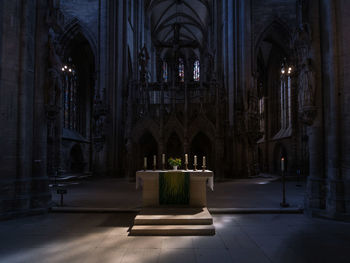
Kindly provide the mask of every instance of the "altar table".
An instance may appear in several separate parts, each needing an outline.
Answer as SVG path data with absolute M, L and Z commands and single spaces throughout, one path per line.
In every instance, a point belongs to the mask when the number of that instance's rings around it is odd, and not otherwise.
M 214 175 L 212 171 L 208 170 L 202 171 L 204 170 L 179 170 L 179 172 L 190 173 L 190 178 L 189 207 L 203 207 L 207 206 L 206 195 L 206 186 L 208 186 L 213 192 L 214 188 L 214 181 L 213 179 Z M 143 207 L 155 207 L 160 206 L 159 201 L 159 173 L 172 172 L 173 170 L 168 171 L 164 170 L 142 170 L 136 172 L 136 189 L 140 188 L 141 185 L 143 189 Z

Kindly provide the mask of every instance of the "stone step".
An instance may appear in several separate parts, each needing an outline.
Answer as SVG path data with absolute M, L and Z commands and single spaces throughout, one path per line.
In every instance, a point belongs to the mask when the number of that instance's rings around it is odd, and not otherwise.
M 213 221 L 212 217 L 207 209 L 208 208 L 145 208 L 135 217 L 134 224 L 137 225 L 212 225 Z
M 130 231 L 130 235 L 135 236 L 146 236 L 150 235 L 159 236 L 180 236 L 195 235 L 193 236 L 202 235 L 215 235 L 215 229 L 213 225 L 134 225 Z

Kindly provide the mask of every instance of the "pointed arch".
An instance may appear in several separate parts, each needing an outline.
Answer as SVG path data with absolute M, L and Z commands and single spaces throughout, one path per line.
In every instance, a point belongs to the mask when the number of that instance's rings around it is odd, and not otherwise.
M 189 141 L 192 141 L 195 135 L 196 137 L 197 133 L 202 132 L 213 142 L 215 137 L 215 128 L 211 121 L 203 114 L 202 113 L 199 117 L 194 120 L 194 121 L 191 125 L 189 131 Z
M 133 138 L 134 143 L 138 142 L 142 135 L 146 132 L 150 132 L 157 142 L 159 145 L 159 140 L 160 136 L 159 131 L 159 126 L 156 122 L 149 118 L 145 118 L 137 123 L 133 129 L 132 133 L 130 137 L 131 138 Z
M 77 35 L 81 34 L 88 42 L 89 43 L 95 58 L 96 58 L 98 53 L 97 46 L 97 42 L 93 34 L 88 28 L 81 24 L 79 20 L 77 18 L 73 18 L 65 27 L 65 29 L 63 33 L 59 39 L 60 48 L 61 48 L 60 52 L 61 56 L 65 57 L 68 51 L 70 45 Z
M 180 122 L 175 115 L 172 115 L 164 127 L 164 141 L 167 141 L 170 136 L 173 132 L 175 132 L 181 141 L 182 143 L 184 140 L 183 132 L 184 128 Z
M 254 49 L 254 57 L 256 57 L 258 53 L 260 47 L 264 41 L 267 41 L 272 43 L 276 45 L 284 51 L 284 53 L 288 54 L 289 53 L 292 34 L 292 31 L 286 22 L 281 19 L 277 17 L 271 17 L 268 23 L 267 24 L 258 35 L 255 42 Z

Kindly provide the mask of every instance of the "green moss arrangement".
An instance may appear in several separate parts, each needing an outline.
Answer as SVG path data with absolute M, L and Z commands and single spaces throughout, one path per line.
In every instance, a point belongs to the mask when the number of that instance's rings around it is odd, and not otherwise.
M 179 158 L 172 158 L 172 157 L 168 159 L 168 162 L 170 166 L 181 166 L 181 159 Z

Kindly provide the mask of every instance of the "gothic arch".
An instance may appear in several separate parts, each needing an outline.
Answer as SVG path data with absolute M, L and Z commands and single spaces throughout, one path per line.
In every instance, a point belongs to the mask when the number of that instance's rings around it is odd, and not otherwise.
M 164 127 L 164 133 L 163 135 L 165 143 L 171 135 L 171 134 L 175 132 L 179 138 L 183 143 L 184 139 L 183 132 L 184 129 L 182 125 L 175 115 L 172 115 L 169 120 Z
M 264 41 L 269 42 L 280 48 L 284 52 L 282 53 L 288 54 L 290 49 L 291 39 L 292 35 L 292 31 L 286 22 L 281 19 L 277 17 L 271 17 L 268 22 L 266 28 L 265 26 L 257 36 L 254 47 L 254 57 L 256 61 L 261 47 Z M 253 68 L 254 66 L 253 72 L 255 72 L 257 67 L 256 63 L 253 63 Z
M 151 119 L 147 118 L 143 120 L 138 122 L 133 129 L 133 130 L 130 137 L 135 143 L 138 142 L 141 137 L 146 131 L 150 132 L 157 142 L 159 145 L 159 140 L 160 136 L 159 131 L 159 125 L 154 121 Z
M 292 34 L 292 31 L 288 24 L 285 21 L 278 17 L 271 17 L 266 24 L 267 24 L 257 35 L 258 37 L 256 38 L 255 45 L 255 50 L 257 50 L 257 48 L 265 38 L 272 34 L 276 35 L 276 36 L 280 37 L 282 36 L 287 42 L 285 43 L 289 46 Z
M 200 132 L 203 132 L 213 143 L 215 136 L 215 128 L 211 121 L 203 114 L 200 114 L 190 126 L 189 129 L 189 141 L 192 141 L 195 136 Z
M 73 40 L 80 34 L 87 40 L 90 45 L 92 51 L 94 55 L 96 62 L 97 54 L 97 42 L 92 32 L 86 27 L 80 23 L 78 19 L 74 18 L 65 26 L 65 29 L 63 33 L 59 39 L 60 49 L 61 47 L 60 53 L 63 57 L 66 55 L 70 45 Z

